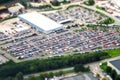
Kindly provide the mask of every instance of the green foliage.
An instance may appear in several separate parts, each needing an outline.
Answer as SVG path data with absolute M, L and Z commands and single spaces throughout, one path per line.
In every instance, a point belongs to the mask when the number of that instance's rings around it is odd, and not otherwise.
M 115 22 L 112 18 L 108 17 L 108 18 L 98 23 L 101 24 L 107 24 L 105 25 L 111 24 Z
M 115 79 L 116 80 L 120 80 L 120 75 L 117 75 Z
M 14 0 L 0 0 L 0 4 L 2 4 L 13 1 Z
M 86 30 L 86 28 L 83 28 L 75 30 L 75 32 L 78 32 Z
M 94 27 L 94 24 L 88 24 L 85 26 L 90 27 Z
M 60 2 L 64 4 L 69 4 L 71 2 L 69 1 L 63 0 L 65 1 Z
M 38 7 L 40 8 L 38 9 L 50 8 L 52 8 L 51 5 L 42 5 Z
M 79 7 L 81 5 L 71 5 L 67 7 L 67 9 L 75 7 Z
M 9 77 L 9 76 L 5 78 L 0 78 L 0 80 L 14 80 L 14 78 L 13 77 Z
M 105 52 L 109 53 L 110 57 L 113 57 L 120 56 L 120 52 L 119 54 L 120 50 L 120 48 L 116 49 L 108 50 L 105 50 Z
M 103 62 L 101 66 L 100 64 L 101 69 L 103 69 L 109 76 L 110 74 L 110 77 L 114 80 L 119 80 L 120 76 L 119 78 L 119 75 L 117 75 L 117 72 L 109 66 L 107 66 L 107 62 L 104 63 Z
M 104 62 L 104 64 L 103 62 L 101 66 L 100 64 L 100 68 L 104 70 L 106 70 L 107 64 L 107 62 Z
M 34 7 L 36 6 L 29 5 L 30 8 L 34 8 L 41 9 L 46 9 L 47 8 L 52 9 L 51 5 L 41 5 L 38 7 Z
M 80 24 L 76 24 L 72 25 L 65 27 L 68 29 L 76 27 L 80 26 L 78 25 Z
M 50 3 L 54 6 L 60 6 L 61 2 L 63 4 L 69 4 L 71 2 L 69 1 L 63 0 L 65 1 L 60 2 L 56 0 L 57 1 L 50 1 Z
M 105 8 L 103 7 L 96 6 L 96 8 L 101 10 L 105 10 Z
M 50 3 L 54 6 L 60 6 L 61 3 L 58 1 L 50 1 Z
M 11 64 L 7 64 L 2 66 L 0 66 L 0 77 L 15 76 L 18 72 L 22 72 L 24 74 L 28 74 L 33 73 L 46 71 L 51 70 L 58 69 L 62 68 L 71 67 L 77 64 L 84 64 L 96 61 L 103 59 L 102 57 L 106 58 L 107 56 L 108 58 L 108 53 L 102 52 L 94 52 L 94 53 L 78 54 L 71 56 L 64 56 L 51 58 L 39 60 L 39 59 L 29 61 L 18 63 L 14 63 L 13 65 L 13 62 L 11 66 Z
M 90 6 L 91 6 L 95 4 L 95 1 L 93 0 L 87 0 L 89 1 L 85 1 L 84 4 Z
M 24 73 L 21 72 L 17 73 L 17 74 L 15 78 L 15 80 L 23 80 L 23 74 Z
M 29 80 L 36 80 L 36 77 L 34 75 L 30 75 L 29 78 Z
M 106 72 L 110 74 L 112 70 L 112 68 L 108 66 L 106 68 Z
M 113 80 L 116 78 L 117 72 L 114 70 L 113 69 L 109 75 L 113 78 Z
M 21 0 L 20 3 L 26 7 L 27 7 L 27 4 L 28 0 Z
M 51 72 L 47 73 L 48 72 L 44 73 L 41 73 L 39 77 L 40 79 L 41 80 L 45 80 L 45 78 L 53 78 L 55 76 L 60 76 L 64 74 L 63 71 L 58 71 L 60 72 L 53 72 L 55 73 Z
M 18 16 L 14 16 L 6 18 L 0 20 L 0 22 L 1 22 L 11 19 L 16 18 Z
M 74 66 L 74 71 L 77 72 L 81 72 L 79 71 L 83 72 L 87 70 L 86 69 L 82 64 L 78 64 Z

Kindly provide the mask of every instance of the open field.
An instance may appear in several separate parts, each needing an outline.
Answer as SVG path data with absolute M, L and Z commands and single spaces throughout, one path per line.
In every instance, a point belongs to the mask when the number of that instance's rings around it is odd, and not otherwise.
M 113 57 L 120 56 L 120 48 L 116 49 L 110 50 L 105 50 L 105 52 L 108 52 L 111 57 Z

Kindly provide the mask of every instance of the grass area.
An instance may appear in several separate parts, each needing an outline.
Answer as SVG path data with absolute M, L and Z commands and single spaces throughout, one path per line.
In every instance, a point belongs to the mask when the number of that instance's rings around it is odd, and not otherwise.
M 96 9 L 99 9 L 105 11 L 105 8 L 104 7 L 96 6 Z
M 47 11 L 58 10 L 62 9 L 62 7 L 58 7 L 60 8 L 55 8 L 48 10 L 44 10 Z
M 110 57 L 115 57 L 120 56 L 120 48 L 116 49 L 108 50 L 105 50 L 105 52 L 108 52 Z
M 34 78 L 36 79 L 34 80 L 40 80 L 39 76 L 38 76 Z M 30 80 L 32 79 L 26 78 L 23 80 Z
M 101 64 L 100 67 L 102 70 L 105 70 L 107 66 L 107 62 L 105 62 Z
M 69 4 L 71 2 L 67 1 L 64 1 L 60 3 L 66 4 Z
M 63 75 L 64 74 L 74 73 L 74 70 L 66 70 L 68 71 L 63 71 Z
M 67 7 L 67 9 L 80 6 L 81 5 L 71 5 Z

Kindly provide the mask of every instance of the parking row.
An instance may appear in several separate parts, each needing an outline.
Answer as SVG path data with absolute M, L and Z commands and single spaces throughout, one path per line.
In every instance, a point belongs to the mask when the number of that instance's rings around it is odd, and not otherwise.
M 67 22 L 65 23 L 69 22 L 78 21 L 82 23 L 97 23 L 102 21 L 106 19 L 108 17 L 104 16 L 101 16 L 101 14 L 94 12 L 96 11 L 91 10 L 81 7 L 72 7 L 74 8 L 70 8 L 63 11 L 59 11 L 54 13 L 50 13 L 44 14 L 46 16 L 52 19 L 57 22 L 61 22 L 66 21 L 63 23 Z
M 2 32 L 0 32 L 0 41 L 4 41 L 10 39 L 10 37 L 9 37 Z
M 22 41 L 18 43 L 6 45 L 3 47 L 5 51 L 6 51 L 13 55 L 14 57 L 19 58 L 27 58 L 40 55 L 43 54 L 49 54 L 53 55 L 58 54 L 63 54 L 68 51 L 72 51 L 76 50 L 80 52 L 84 52 L 89 51 L 100 49 L 106 49 L 114 47 L 119 47 L 120 45 L 120 38 L 114 34 L 117 34 L 114 32 L 106 32 L 95 30 L 85 30 L 83 31 L 74 33 L 74 31 L 67 31 L 63 33 L 54 35 L 55 36 L 48 36 L 44 37 L 38 36 L 35 37 L 35 36 Z

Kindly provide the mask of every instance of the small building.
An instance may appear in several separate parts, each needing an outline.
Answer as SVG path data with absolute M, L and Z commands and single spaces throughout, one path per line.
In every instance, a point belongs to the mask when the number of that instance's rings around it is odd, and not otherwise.
M 120 59 L 116 60 L 110 61 L 108 62 L 108 66 L 109 66 L 116 70 L 117 73 L 120 74 Z
M 7 9 L 8 8 L 4 6 L 0 6 L 0 11 L 3 10 Z
M 0 6 L 0 14 L 8 11 L 6 6 Z
M 39 13 L 35 12 L 30 12 L 32 13 L 26 13 L 18 16 L 19 19 L 24 22 L 28 24 L 35 29 L 44 33 L 47 34 L 54 32 L 58 30 L 63 29 L 63 25 L 58 23 L 47 17 Z
M 26 8 L 24 6 L 19 3 L 16 3 L 15 6 L 13 6 L 9 8 L 8 7 L 8 11 L 12 14 L 15 14 L 20 12 L 20 10 L 24 10 Z

